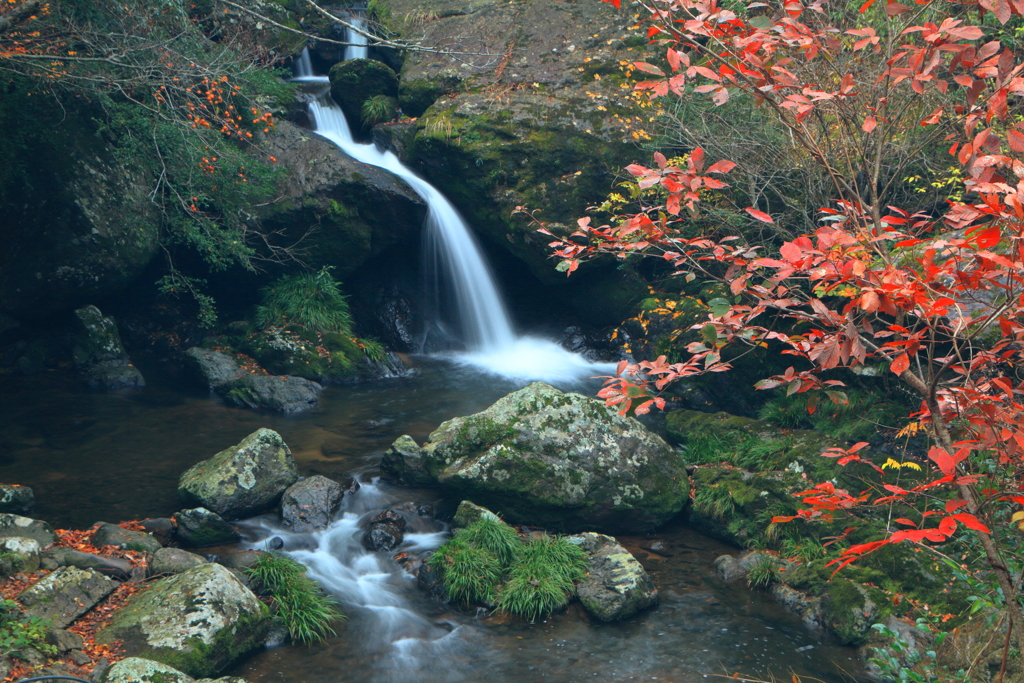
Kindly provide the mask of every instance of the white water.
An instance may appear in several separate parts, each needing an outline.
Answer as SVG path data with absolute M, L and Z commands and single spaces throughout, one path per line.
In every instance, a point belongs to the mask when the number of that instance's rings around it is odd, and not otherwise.
M 387 170 L 402 178 L 428 205 L 428 214 L 425 225 L 430 250 L 438 260 L 454 291 L 467 352 L 450 356 L 456 362 L 477 367 L 491 373 L 518 380 L 538 379 L 557 382 L 567 382 L 610 373 L 614 365 L 593 363 L 564 349 L 552 341 L 516 335 L 508 312 L 478 243 L 467 225 L 453 205 L 434 187 L 411 171 L 392 152 L 379 150 L 375 145 L 358 143 L 353 138 L 343 112 L 324 94 L 308 106 L 318 134 L 331 141 L 348 155 L 361 162 Z M 298 74 L 302 81 L 316 80 L 307 59 L 300 59 Z
M 366 20 L 362 18 L 353 18 L 349 20 L 350 27 L 346 27 L 346 42 L 351 43 L 345 48 L 344 60 L 359 59 L 365 59 L 368 55 L 368 40 L 365 33 L 366 27 Z

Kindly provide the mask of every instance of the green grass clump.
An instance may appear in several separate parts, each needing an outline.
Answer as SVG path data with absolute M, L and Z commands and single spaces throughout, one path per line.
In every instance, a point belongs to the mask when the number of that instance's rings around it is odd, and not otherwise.
M 330 266 L 317 271 L 284 276 L 263 290 L 263 303 L 256 309 L 256 322 L 262 328 L 292 324 L 300 325 L 313 332 L 334 332 L 351 336 L 352 319 L 347 301 L 330 272 Z
M 442 546 L 429 560 L 430 566 L 441 574 L 445 589 L 450 599 L 460 604 L 466 605 L 479 602 L 486 604 L 494 604 L 498 585 L 503 575 L 503 567 L 497 557 L 487 550 L 472 546 L 459 536 Z
M 376 95 L 364 101 L 361 108 L 361 119 L 364 126 L 368 128 L 379 123 L 391 120 L 395 117 L 397 112 L 396 101 L 392 98 L 385 95 Z
M 457 538 L 471 546 L 488 551 L 497 558 L 503 567 L 511 566 L 523 549 L 524 544 L 512 527 L 498 520 L 486 518 L 482 518 L 457 533 Z
M 247 574 L 273 598 L 277 608 L 277 613 L 293 640 L 308 644 L 325 640 L 329 635 L 337 635 L 330 623 L 345 618 L 338 608 L 337 602 L 320 588 L 318 584 L 307 576 L 304 565 L 281 553 L 263 553 L 252 566 L 246 569 Z
M 747 576 L 747 581 L 749 587 L 756 588 L 764 588 L 779 581 L 780 576 L 778 567 L 774 559 L 769 556 L 763 556 L 759 560 L 751 569 Z
M 511 569 L 509 578 L 502 589 L 498 603 L 498 607 L 509 613 L 519 615 L 531 621 L 535 621 L 566 605 L 575 591 L 574 584 L 586 575 L 588 567 L 588 557 L 581 548 L 562 539 L 550 538 L 536 539 L 525 545 L 519 560 Z

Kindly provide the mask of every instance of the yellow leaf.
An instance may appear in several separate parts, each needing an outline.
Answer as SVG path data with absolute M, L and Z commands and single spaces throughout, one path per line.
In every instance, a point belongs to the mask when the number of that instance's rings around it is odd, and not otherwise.
M 1011 518 L 1011 522 L 1016 522 L 1024 520 L 1024 511 L 1018 511 L 1013 514 Z

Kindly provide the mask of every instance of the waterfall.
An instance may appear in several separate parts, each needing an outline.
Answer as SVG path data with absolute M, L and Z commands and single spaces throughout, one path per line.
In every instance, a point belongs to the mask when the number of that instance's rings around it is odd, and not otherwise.
M 315 127 L 315 132 L 333 143 L 357 161 L 382 168 L 402 178 L 429 207 L 425 225 L 427 241 L 454 293 L 467 352 L 453 357 L 457 361 L 514 379 L 540 379 L 550 381 L 571 381 L 609 372 L 612 364 L 596 364 L 563 349 L 552 341 L 515 335 L 509 314 L 477 240 L 454 206 L 434 187 L 405 166 L 392 152 L 378 149 L 375 145 L 355 142 L 342 110 L 324 93 L 308 105 Z M 318 82 L 327 80 L 300 71 L 297 80 Z M 297 64 L 302 68 L 306 61 L 301 57 Z
M 366 20 L 363 18 L 352 18 L 347 21 L 351 25 L 346 28 L 346 36 L 345 40 L 349 43 L 345 50 L 344 57 L 345 61 L 353 59 L 365 59 L 368 55 L 368 50 L 367 46 L 368 40 L 365 33 L 366 27 Z

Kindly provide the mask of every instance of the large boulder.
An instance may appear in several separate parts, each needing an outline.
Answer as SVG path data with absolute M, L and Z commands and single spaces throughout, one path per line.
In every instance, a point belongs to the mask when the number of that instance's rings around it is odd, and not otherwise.
M 105 317 L 97 307 L 91 305 L 75 310 L 75 315 L 80 324 L 80 329 L 73 351 L 74 365 L 84 372 L 89 386 L 96 388 L 113 389 L 145 386 L 145 382 L 141 373 L 132 363 L 122 344 L 116 323 L 111 317 Z
M 331 95 L 334 100 L 343 110 L 350 125 L 362 121 L 362 107 L 364 102 L 373 97 L 382 96 L 390 98 L 398 98 L 398 77 L 392 69 L 380 61 L 368 59 L 352 59 L 337 64 L 332 67 L 329 74 L 331 85 Z
M 135 657 L 128 657 L 110 666 L 102 675 L 101 679 L 102 683 L 195 683 L 195 679 L 172 667 L 152 660 Z
M 146 590 L 133 597 L 114 617 L 112 623 L 97 634 L 97 642 L 104 644 L 120 639 L 127 654 L 164 663 L 194 677 L 213 676 L 246 654 L 262 645 L 271 622 L 269 609 L 225 567 L 212 563 L 197 566 L 182 573 L 155 582 Z
M 570 542 L 578 544 L 589 555 L 589 567 L 587 576 L 578 584 L 578 596 L 583 606 L 591 616 L 600 621 L 609 622 L 624 619 L 657 603 L 659 596 L 650 577 L 632 554 L 611 537 L 594 533 L 585 533 L 566 539 Z
M 85 570 L 69 567 L 62 567 L 44 577 L 20 593 L 17 600 L 26 607 L 25 614 L 30 617 L 36 617 L 48 622 L 55 628 L 65 628 L 111 593 L 120 583 L 89 569 Z
M 13 537 L 29 538 L 37 542 L 44 547 L 56 541 L 56 537 L 51 526 L 44 521 L 29 518 L 13 514 L 0 514 L 0 538 Z
M 207 508 L 230 521 L 254 515 L 274 507 L 285 490 L 298 479 L 298 471 L 291 451 L 277 432 L 264 428 L 249 435 L 238 444 L 222 451 L 211 458 L 198 463 L 183 474 L 179 482 L 178 495 L 187 506 Z
M 288 488 L 283 494 L 281 506 L 281 514 L 282 524 L 294 532 L 301 533 L 325 530 L 340 506 L 343 498 L 342 486 L 337 482 L 319 475 L 315 475 L 297 482 Z
M 300 377 L 245 374 L 240 379 L 219 385 L 215 388 L 228 402 L 246 408 L 287 413 L 301 412 L 316 407 L 318 400 L 318 396 L 323 387 L 317 383 Z
M 508 395 L 481 413 L 444 422 L 432 435 L 417 457 L 436 483 L 460 496 L 469 498 L 500 513 L 508 520 L 570 532 L 597 529 L 638 532 L 654 529 L 680 512 L 688 502 L 689 486 L 685 466 L 677 452 L 633 418 L 623 417 L 598 400 L 573 393 L 564 393 L 549 385 L 537 382 Z

